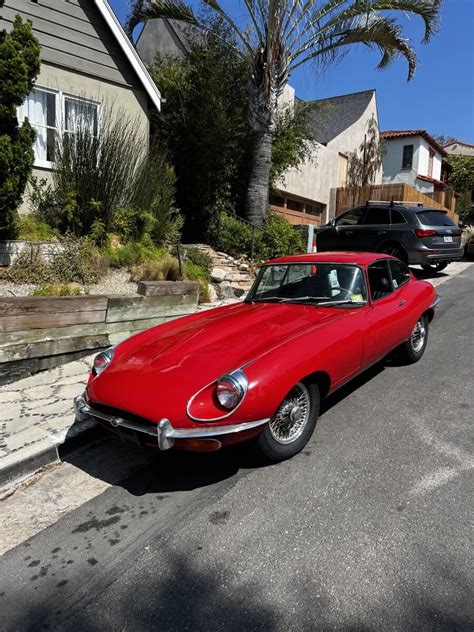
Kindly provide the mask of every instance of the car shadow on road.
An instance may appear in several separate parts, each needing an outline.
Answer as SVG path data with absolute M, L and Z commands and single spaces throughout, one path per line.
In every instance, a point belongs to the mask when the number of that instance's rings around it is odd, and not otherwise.
M 140 447 L 128 441 L 121 442 L 120 438 L 105 429 L 98 428 L 94 436 L 94 442 L 74 451 L 60 454 L 62 461 L 82 470 L 93 477 L 124 488 L 133 495 L 140 496 L 150 493 L 169 493 L 177 491 L 187 491 L 212 485 L 233 477 L 241 470 L 250 470 L 269 465 L 259 461 L 254 451 L 242 446 L 229 447 L 214 453 L 199 453 L 187 451 L 173 451 L 161 452 L 157 449 Z
M 418 267 L 410 267 L 411 272 L 413 273 L 418 280 L 425 280 L 436 279 L 446 277 L 450 275 L 446 272 L 434 270 L 426 271 Z

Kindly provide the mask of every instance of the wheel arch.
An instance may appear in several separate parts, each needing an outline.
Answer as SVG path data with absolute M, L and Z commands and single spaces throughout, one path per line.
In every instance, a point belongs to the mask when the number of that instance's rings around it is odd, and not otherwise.
M 422 315 L 426 317 L 428 321 L 430 324 L 434 317 L 434 313 L 435 313 L 433 308 L 430 308 L 426 310 Z
M 316 371 L 302 378 L 301 382 L 316 384 L 318 387 L 321 399 L 323 399 L 329 392 L 331 385 L 331 381 L 330 377 L 328 373 L 324 371 Z

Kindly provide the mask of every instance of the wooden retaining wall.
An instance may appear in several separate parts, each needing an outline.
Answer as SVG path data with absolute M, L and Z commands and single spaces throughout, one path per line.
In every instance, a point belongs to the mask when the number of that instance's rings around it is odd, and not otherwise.
M 0 297 L 0 386 L 41 370 L 62 364 L 117 343 L 135 333 L 195 311 L 198 303 L 199 287 L 197 283 L 163 282 L 157 288 L 149 287 L 142 291 L 155 292 L 155 295 L 115 296 L 43 297 Z

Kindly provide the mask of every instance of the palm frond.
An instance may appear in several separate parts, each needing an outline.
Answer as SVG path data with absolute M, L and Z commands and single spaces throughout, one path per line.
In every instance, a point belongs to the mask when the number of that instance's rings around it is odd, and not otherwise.
M 355 18 L 350 22 L 346 22 L 343 29 L 341 24 L 335 29 L 324 35 L 308 50 L 307 54 L 291 65 L 291 71 L 311 59 L 322 58 L 331 60 L 344 53 L 350 45 L 362 44 L 380 51 L 381 58 L 377 68 L 383 69 L 398 56 L 404 57 L 408 64 L 408 81 L 413 77 L 416 66 L 416 58 L 408 39 L 404 38 L 402 31 L 393 19 L 386 18 L 379 14 L 372 13 L 364 18 Z
M 199 23 L 191 8 L 190 8 L 181 0 L 133 0 L 128 18 L 125 26 L 125 30 L 130 39 L 136 26 L 149 20 L 158 18 L 173 19 L 189 23 L 197 26 Z

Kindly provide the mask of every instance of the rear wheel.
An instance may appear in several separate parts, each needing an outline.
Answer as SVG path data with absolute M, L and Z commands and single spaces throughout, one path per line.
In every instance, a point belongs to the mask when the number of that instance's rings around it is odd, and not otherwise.
M 426 349 L 428 338 L 429 329 L 428 320 L 424 314 L 418 320 L 413 329 L 409 339 L 399 348 L 404 361 L 408 364 L 412 364 L 421 359 Z
M 267 461 L 274 462 L 285 460 L 295 455 L 306 445 L 314 430 L 319 413 L 320 396 L 317 384 L 306 384 L 302 382 L 298 382 L 285 397 L 263 432 L 258 436 L 256 443 L 258 450 Z
M 407 264 L 407 257 L 404 251 L 400 247 L 395 244 L 387 244 L 386 246 L 382 247 L 380 251 L 382 254 L 386 254 L 397 258 L 403 262 Z
M 447 267 L 448 263 L 449 262 L 437 262 L 439 263 L 422 265 L 422 269 L 426 272 L 438 272 L 443 270 Z

